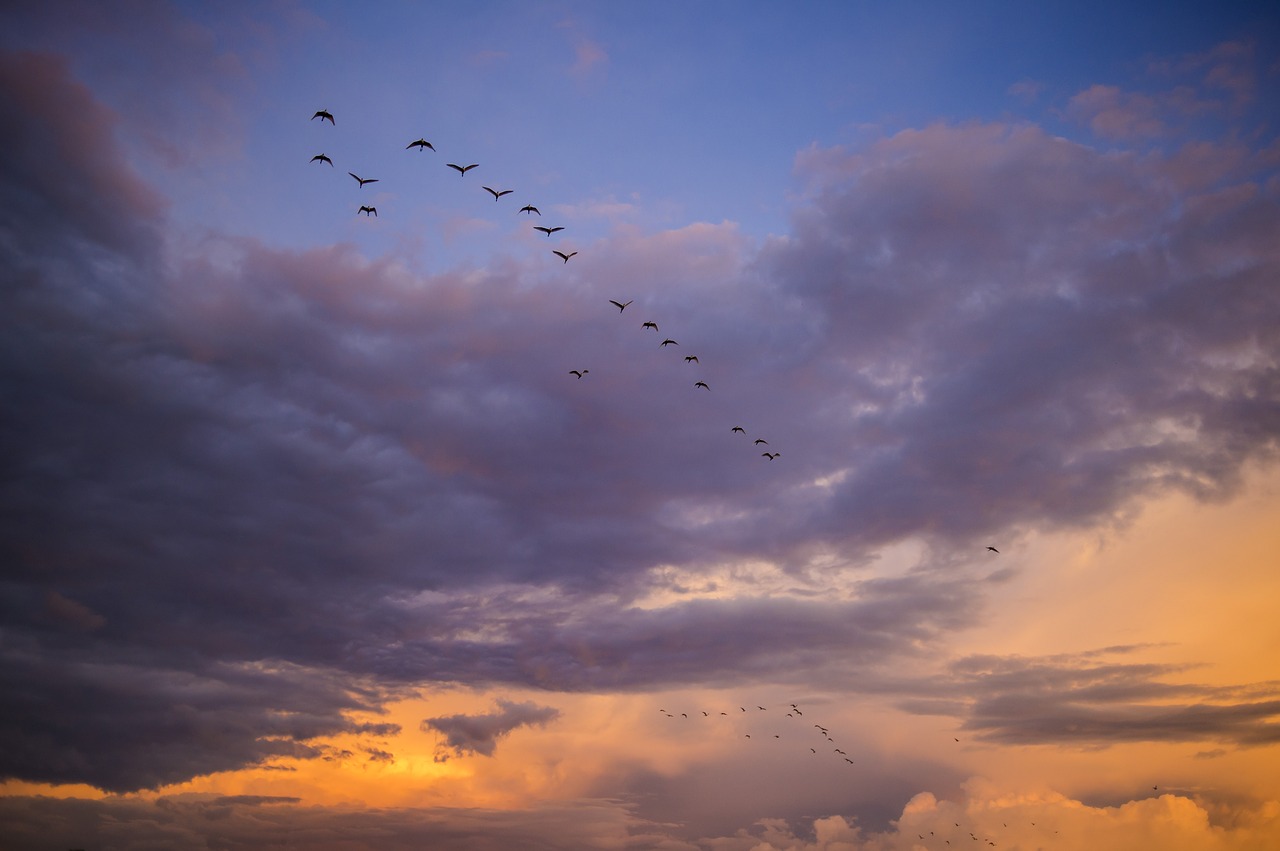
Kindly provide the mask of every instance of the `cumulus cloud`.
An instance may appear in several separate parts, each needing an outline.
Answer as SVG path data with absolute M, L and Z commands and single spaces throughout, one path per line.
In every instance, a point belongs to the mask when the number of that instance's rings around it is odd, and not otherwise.
M 498 698 L 496 712 L 477 715 L 458 714 L 425 719 L 420 724 L 424 731 L 432 730 L 444 734 L 446 747 L 452 749 L 453 755 L 479 754 L 492 757 L 499 739 L 522 727 L 531 726 L 542 727 L 560 717 L 560 711 L 554 707 L 540 706 L 530 701 L 516 702 Z M 437 754 L 437 761 L 448 760 L 448 751 L 440 750 Z

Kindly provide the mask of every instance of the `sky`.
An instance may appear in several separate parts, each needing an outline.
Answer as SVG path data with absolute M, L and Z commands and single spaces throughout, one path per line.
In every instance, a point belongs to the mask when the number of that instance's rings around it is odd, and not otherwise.
M 0 15 L 0 841 L 7 848 L 658 849 L 665 851 L 943 851 L 948 848 L 1259 850 L 1280 846 L 1280 464 L 1280 17 L 1265 4 L 945 3 L 168 3 L 7 3 Z

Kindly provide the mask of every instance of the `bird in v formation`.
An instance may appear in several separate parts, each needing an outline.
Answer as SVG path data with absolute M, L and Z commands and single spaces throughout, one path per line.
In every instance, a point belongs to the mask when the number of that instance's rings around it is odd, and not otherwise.
M 405 146 L 405 150 L 417 149 L 419 153 L 427 149 L 436 151 L 436 146 L 423 136 Z M 319 119 L 322 124 L 326 121 L 336 128 L 336 120 L 330 111 L 325 109 L 314 112 L 312 121 Z M 445 165 L 463 176 L 469 171 L 478 167 L 478 163 L 461 164 L 450 162 Z M 495 202 L 514 191 L 510 189 L 496 189 L 486 185 L 481 188 L 493 196 Z M 364 178 L 354 172 L 348 172 L 361 189 L 367 184 L 379 182 L 379 178 Z M 378 211 L 374 205 L 361 205 L 356 213 L 370 217 L 378 217 Z M 548 227 L 535 225 L 535 229 L 549 237 L 566 229 L 562 226 Z M 561 259 L 563 264 L 567 264 L 570 258 L 577 256 L 578 252 L 553 250 L 553 254 Z M 332 168 L 335 164 L 328 155 L 321 153 L 311 157 L 311 162 L 328 163 Z M 531 204 L 527 204 L 519 209 L 518 213 L 543 215 L 539 208 Z M 621 301 L 609 300 L 622 313 L 634 300 Z M 677 341 L 668 337 L 659 344 L 661 348 L 673 345 L 680 345 Z M 709 384 L 700 380 L 693 384 L 695 389 L 710 390 Z M 578 379 L 589 373 L 588 369 L 568 371 Z M 700 364 L 699 358 L 695 355 L 684 356 L 685 363 Z M 658 331 L 658 323 L 647 320 L 642 327 Z M 732 430 L 736 433 L 745 433 L 741 426 L 735 426 Z M 777 453 L 764 453 L 771 460 L 778 457 Z

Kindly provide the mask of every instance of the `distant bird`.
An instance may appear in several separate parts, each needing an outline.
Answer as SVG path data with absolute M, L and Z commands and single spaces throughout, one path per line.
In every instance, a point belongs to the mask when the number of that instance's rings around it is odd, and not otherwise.
M 705 389 L 709 391 L 709 387 L 706 383 L 702 381 L 697 381 L 694 386 L 696 388 L 700 387 Z
M 379 182 L 379 179 L 364 179 L 353 173 L 349 172 L 349 175 L 358 181 L 360 187 L 363 187 L 366 183 Z
M 762 711 L 766 711 L 765 708 L 766 707 L 758 706 L 757 705 L 757 709 Z
M 685 362 L 690 363 L 700 363 L 698 357 L 694 355 L 689 355 L 684 358 Z
M 766 452 L 762 453 L 762 457 L 767 457 L 771 461 L 775 459 L 780 456 L 780 453 L 774 453 Z
M 548 237 L 553 233 L 564 230 L 564 227 L 560 226 L 551 228 L 540 226 L 534 226 L 534 229 L 545 233 Z
M 532 205 L 526 205 L 519 210 L 518 213 L 536 213 L 541 216 L 540 210 L 536 207 Z
M 413 142 L 406 146 L 406 149 L 417 147 L 420 151 L 426 148 L 429 148 L 435 151 L 433 144 L 424 139 L 420 138 L 419 140 Z
M 992 546 L 987 546 L 986 550 L 999 554 L 999 550 L 996 547 Z
M 584 369 L 582 370 L 570 370 L 569 373 L 575 375 L 580 380 L 584 375 L 589 373 L 590 370 Z
M 659 347 L 664 347 L 668 345 L 679 345 L 678 342 L 672 339 L 668 338 L 661 342 Z
M 456 170 L 459 172 L 460 176 L 464 174 L 469 170 L 478 166 L 478 164 L 471 164 L 466 166 L 462 166 L 452 163 L 448 163 L 447 166 Z
M 768 441 L 763 439 L 756 439 L 753 445 L 762 445 L 760 444 L 768 445 Z
M 495 190 L 485 185 L 483 188 L 494 196 L 495 202 L 501 197 L 507 194 L 511 194 L 514 190 L 500 190 L 502 191 Z
M 816 754 L 816 749 L 812 748 L 810 748 L 811 752 Z
M 321 110 L 316 112 L 311 120 L 315 120 L 317 117 L 321 119 L 322 123 L 327 119 L 332 125 L 336 126 L 333 115 L 326 110 Z
M 320 162 L 328 163 L 332 167 L 333 165 L 332 160 L 324 154 L 322 153 L 313 157 L 310 162 L 322 161 Z
M 647 321 L 642 324 L 642 328 L 652 328 L 656 332 L 658 331 L 658 327 L 657 323 L 651 321 Z
M 629 305 L 635 300 L 628 300 L 626 303 L 621 303 L 615 300 L 609 300 L 611 304 L 617 307 L 622 312 Z
M 557 250 L 553 251 L 553 253 L 561 258 L 567 264 L 568 260 L 573 256 L 574 256 L 579 252 L 575 251 L 566 254 Z
M 358 209 L 358 213 L 364 213 L 367 217 L 370 215 L 377 217 L 378 213 L 376 207 L 370 206 L 362 206 Z
M 741 433 L 745 434 L 744 427 L 736 426 L 731 428 L 731 433 Z

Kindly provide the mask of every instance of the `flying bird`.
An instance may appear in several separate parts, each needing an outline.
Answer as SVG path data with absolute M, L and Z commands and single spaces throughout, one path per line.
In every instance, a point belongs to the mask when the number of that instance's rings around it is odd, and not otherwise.
M 664 347 L 668 345 L 679 345 L 678 342 L 672 339 L 668 338 L 661 342 L 659 347 Z
M 613 300 L 609 300 L 611 304 L 617 307 L 622 312 L 629 305 L 634 301 L 634 299 L 623 303 Z
M 319 161 L 327 163 L 332 167 L 333 165 L 332 161 L 329 157 L 322 153 L 313 157 L 309 162 L 314 162 Z
M 706 383 L 702 381 L 697 381 L 694 386 L 696 388 L 700 387 L 705 389 L 709 391 L 709 387 Z
M 658 327 L 657 323 L 651 321 L 647 321 L 642 324 L 642 328 L 652 328 L 656 332 L 658 331 Z
M 753 445 L 762 445 L 760 444 L 768 445 L 768 441 L 763 439 L 756 439 Z
M 358 181 L 360 187 L 363 187 L 366 183 L 379 182 L 379 179 L 364 179 L 353 173 L 349 172 L 349 175 Z
M 332 125 L 336 126 L 333 115 L 326 110 L 321 110 L 316 112 L 311 120 L 315 120 L 317 117 L 321 119 L 322 123 L 327 119 Z
M 541 216 L 540 210 L 536 207 L 532 205 L 526 205 L 519 210 L 518 213 L 536 213 Z
M 987 546 L 986 550 L 999 554 L 999 550 L 996 547 L 992 546 Z
M 574 256 L 579 252 L 575 251 L 566 254 L 557 250 L 553 251 L 553 253 L 561 258 L 567 264 L 568 260 L 573 256 Z
M 685 362 L 692 363 L 700 363 L 698 357 L 694 355 L 689 355 L 684 358 Z
M 548 237 L 553 233 L 564 230 L 564 227 L 560 226 L 551 228 L 540 226 L 534 226 L 534 229 L 545 233 Z
M 413 142 L 406 146 L 406 149 L 417 147 L 420 151 L 426 148 L 430 148 L 434 151 L 436 150 L 430 142 L 421 138 L 418 140 Z
M 469 170 L 478 166 L 478 164 L 471 164 L 466 166 L 462 166 L 452 163 L 448 163 L 447 166 L 456 170 L 459 172 L 460 176 L 464 174 Z
M 736 426 L 731 428 L 731 433 L 741 433 L 745 434 L 744 427 Z
M 775 459 L 780 456 L 780 453 L 776 453 L 764 452 L 761 457 L 767 457 L 771 461 Z
M 358 213 L 364 213 L 367 217 L 371 215 L 375 217 L 378 215 L 376 207 L 370 206 L 362 206 L 358 209 Z
M 498 191 L 484 185 L 484 189 L 494 196 L 495 202 L 501 197 L 507 194 L 511 194 L 514 190 L 506 190 Z
M 580 380 L 584 375 L 589 373 L 590 370 L 584 369 L 582 370 L 570 370 L 569 373 L 575 375 Z

